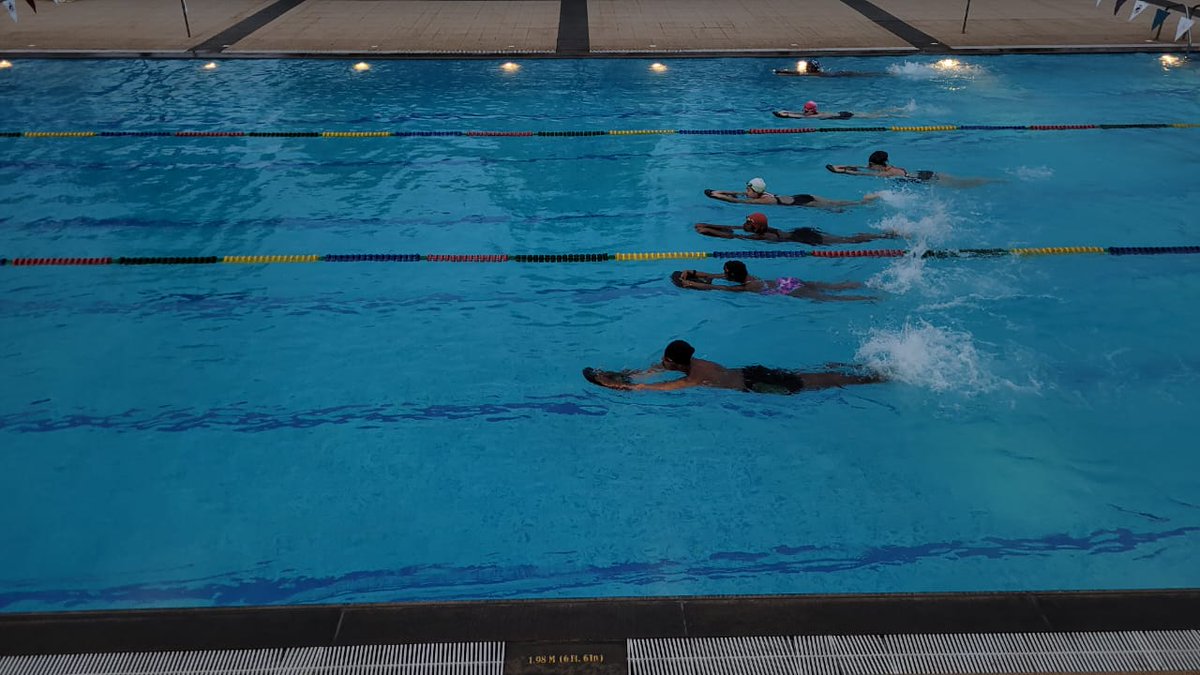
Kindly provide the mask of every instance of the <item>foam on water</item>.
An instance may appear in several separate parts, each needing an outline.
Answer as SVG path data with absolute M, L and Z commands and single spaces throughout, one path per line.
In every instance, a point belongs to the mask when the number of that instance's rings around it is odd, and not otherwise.
M 965 393 L 977 393 L 994 389 L 1002 381 L 987 371 L 970 333 L 937 327 L 922 320 L 906 322 L 900 329 L 871 329 L 856 354 L 856 361 L 894 380 L 936 391 L 957 391 Z
M 1006 170 L 1006 173 L 1010 174 L 1023 181 L 1036 181 L 1048 179 L 1054 176 L 1054 170 L 1046 166 L 1040 166 L 1034 167 L 1020 166 L 1015 168 Z
M 953 229 L 952 220 L 945 202 L 937 199 L 931 199 L 927 193 L 904 189 L 883 191 L 879 193 L 884 203 L 902 211 L 884 218 L 870 227 L 876 229 L 898 233 L 909 242 L 910 254 L 894 260 L 889 266 L 866 282 L 868 286 L 896 294 L 905 293 L 925 283 L 925 259 L 921 257 L 931 246 L 945 241 Z
M 952 59 L 946 59 L 942 61 L 931 63 L 920 63 L 907 61 L 897 64 L 892 64 L 887 67 L 887 71 L 892 75 L 917 79 L 950 78 L 973 77 L 985 72 L 982 67 L 974 64 L 963 63 Z M 945 62 L 953 62 L 953 65 L 941 65 Z

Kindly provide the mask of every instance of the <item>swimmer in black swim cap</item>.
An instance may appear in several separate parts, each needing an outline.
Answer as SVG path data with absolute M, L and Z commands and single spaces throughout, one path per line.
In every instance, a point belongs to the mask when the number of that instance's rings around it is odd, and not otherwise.
M 684 377 L 669 381 L 653 383 L 633 383 L 624 378 L 614 377 L 602 371 L 587 370 L 584 375 L 596 384 L 613 389 L 652 391 L 667 391 L 695 387 L 722 388 L 754 393 L 793 394 L 802 391 L 884 382 L 887 378 L 878 374 L 856 374 L 835 370 L 808 372 L 769 368 L 757 365 L 740 368 L 727 368 L 719 364 L 694 357 L 695 348 L 684 340 L 675 340 L 667 346 L 658 365 L 641 372 L 624 372 L 631 378 L 664 370 L 683 373 Z
M 676 285 L 686 289 L 760 293 L 766 295 L 780 295 L 817 301 L 878 301 L 880 297 L 864 295 L 836 295 L 837 291 L 863 288 L 863 284 L 858 282 L 824 282 L 804 280 L 794 277 L 783 277 L 773 280 L 767 280 L 749 275 L 746 265 L 742 261 L 730 260 L 724 264 L 722 274 L 717 275 L 691 270 L 685 270 L 678 273 Z M 730 282 L 726 284 L 716 284 L 716 280 Z
M 882 150 L 876 150 L 870 154 L 867 166 L 844 166 L 826 165 L 828 171 L 847 175 L 870 176 L 895 179 L 907 182 L 921 182 L 934 183 L 954 187 L 973 187 L 993 182 L 1001 182 L 995 179 L 983 178 L 962 178 L 928 170 L 922 170 L 912 173 L 901 167 L 892 166 L 889 162 L 889 154 Z

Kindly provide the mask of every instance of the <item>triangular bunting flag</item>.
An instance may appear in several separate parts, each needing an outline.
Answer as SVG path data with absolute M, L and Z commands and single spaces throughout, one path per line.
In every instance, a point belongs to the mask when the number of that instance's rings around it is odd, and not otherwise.
M 1165 21 L 1169 14 L 1169 10 L 1162 8 L 1156 9 L 1156 11 L 1151 30 L 1157 29 L 1164 25 Z
M 1177 41 L 1186 33 L 1190 30 L 1195 22 L 1195 20 L 1187 17 L 1181 17 L 1178 24 L 1176 34 L 1174 39 Z
M 35 0 L 26 0 L 27 4 L 31 7 L 35 14 L 37 13 L 37 8 L 35 2 Z
M 1144 0 L 1136 0 L 1136 1 L 1128 21 L 1133 21 L 1138 16 L 1149 6 L 1149 3 Z
M 5 8 L 14 22 L 18 22 L 18 17 L 15 2 L 15 0 L 3 0 L 3 4 Z
M 1116 0 L 1113 13 L 1114 17 L 1118 13 L 1120 9 L 1127 0 Z

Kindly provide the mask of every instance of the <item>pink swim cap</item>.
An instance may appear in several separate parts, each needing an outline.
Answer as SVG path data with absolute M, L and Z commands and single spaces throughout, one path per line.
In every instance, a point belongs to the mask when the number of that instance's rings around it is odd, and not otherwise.
M 808 111 L 817 111 L 817 104 L 813 101 L 810 100 L 804 104 L 803 110 Z

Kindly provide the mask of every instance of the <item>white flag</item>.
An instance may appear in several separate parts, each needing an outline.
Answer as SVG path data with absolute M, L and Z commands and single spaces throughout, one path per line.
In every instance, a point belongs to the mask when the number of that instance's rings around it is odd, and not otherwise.
M 1144 0 L 1137 0 L 1134 5 L 1128 21 L 1133 21 L 1138 16 L 1149 6 L 1149 3 Z
M 3 0 L 3 3 L 13 21 L 17 23 L 18 19 L 17 10 L 15 4 L 15 0 Z
M 1103 1 L 1104 0 L 1096 0 L 1096 7 L 1099 8 Z
M 1191 18 L 1181 17 L 1178 24 L 1175 39 L 1177 42 L 1183 35 L 1189 31 L 1195 22 L 1195 20 Z

